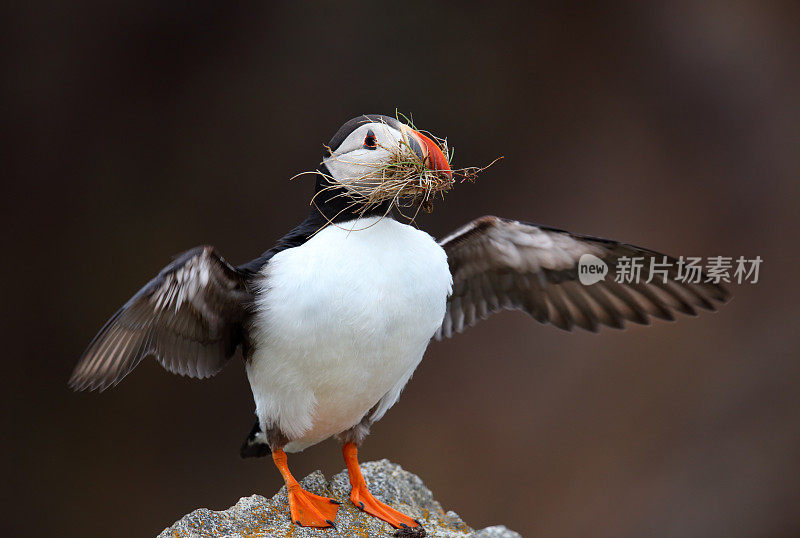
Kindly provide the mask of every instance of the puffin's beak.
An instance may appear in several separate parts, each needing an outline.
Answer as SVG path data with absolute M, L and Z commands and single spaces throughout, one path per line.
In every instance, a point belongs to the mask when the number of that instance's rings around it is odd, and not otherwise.
M 433 140 L 421 133 L 404 125 L 402 130 L 407 142 L 414 153 L 433 171 L 443 172 L 448 178 L 452 178 L 452 172 L 447 159 L 441 149 Z

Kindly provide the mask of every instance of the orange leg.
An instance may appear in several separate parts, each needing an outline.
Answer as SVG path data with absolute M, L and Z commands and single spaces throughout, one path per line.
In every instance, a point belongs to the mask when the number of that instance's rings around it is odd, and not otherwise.
M 385 504 L 377 500 L 369 491 L 361 472 L 357 457 L 357 447 L 353 442 L 343 444 L 343 454 L 347 468 L 352 489 L 350 499 L 357 507 L 371 515 L 389 523 L 396 528 L 411 528 L 421 526 L 417 521 Z
M 287 466 L 287 456 L 281 448 L 272 452 L 273 459 L 285 482 L 287 488 L 292 521 L 302 526 L 323 528 L 328 527 L 335 527 L 334 522 L 338 509 L 338 502 L 331 499 L 313 494 L 304 490 L 292 475 Z

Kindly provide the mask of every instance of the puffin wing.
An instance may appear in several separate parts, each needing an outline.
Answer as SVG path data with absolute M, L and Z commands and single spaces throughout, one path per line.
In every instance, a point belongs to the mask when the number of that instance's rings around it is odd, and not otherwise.
M 241 340 L 241 326 L 250 296 L 243 273 L 230 265 L 210 246 L 199 246 L 178 256 L 116 312 L 91 342 L 71 375 L 70 385 L 74 390 L 95 389 L 103 390 L 117 383 L 139 364 L 144 357 L 152 355 L 170 372 L 201 378 L 212 376 L 219 371 L 233 354 Z
M 446 251 L 453 280 L 453 293 L 448 299 L 445 318 L 435 338 L 449 337 L 493 313 L 504 309 L 525 311 L 541 323 L 550 323 L 564 330 L 571 330 L 574 325 L 596 333 L 601 325 L 623 329 L 625 320 L 648 325 L 651 317 L 672 320 L 676 311 L 695 316 L 698 308 L 715 311 L 715 302 L 727 301 L 728 293 L 723 286 L 705 281 L 703 274 L 696 283 L 679 281 L 677 260 L 659 253 L 616 241 L 569 233 L 561 230 L 486 215 L 471 222 L 438 242 Z M 609 270 L 604 280 L 584 286 L 578 278 L 579 259 L 585 254 L 594 255 L 608 265 Z M 641 277 L 638 282 L 614 279 L 621 258 L 642 258 Z M 665 265 L 666 280 L 660 272 L 647 284 L 651 261 Z

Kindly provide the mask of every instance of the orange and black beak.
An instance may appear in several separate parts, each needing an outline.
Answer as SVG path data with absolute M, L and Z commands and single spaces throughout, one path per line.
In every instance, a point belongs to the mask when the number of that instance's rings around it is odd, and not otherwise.
M 452 172 L 447 159 L 439 145 L 423 134 L 403 124 L 401 128 L 405 141 L 416 155 L 420 157 L 427 167 L 431 170 L 437 172 L 443 172 L 448 178 L 452 178 Z

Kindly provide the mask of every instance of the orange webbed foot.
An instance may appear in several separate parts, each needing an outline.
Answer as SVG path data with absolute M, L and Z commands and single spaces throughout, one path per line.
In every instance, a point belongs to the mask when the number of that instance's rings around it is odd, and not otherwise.
M 288 489 L 289 502 L 292 520 L 299 525 L 306 527 L 315 527 L 320 528 L 331 527 L 335 527 L 334 522 L 337 514 L 339 502 L 325 497 L 316 495 L 304 490 L 299 487 Z
M 272 450 L 272 457 L 286 484 L 292 521 L 301 526 L 318 528 L 335 527 L 334 522 L 337 514 L 339 502 L 328 498 L 313 494 L 303 489 L 289 471 L 285 452 L 279 448 Z
M 353 487 L 350 497 L 351 502 L 363 511 L 388 523 L 398 529 L 408 529 L 420 526 L 418 522 L 412 518 L 384 503 L 378 500 L 370 493 L 366 487 Z
M 360 469 L 357 459 L 357 448 L 354 443 L 348 442 L 343 445 L 343 454 L 347 467 L 352 488 L 350 499 L 354 505 L 363 511 L 388 523 L 401 531 L 396 536 L 400 535 L 407 536 L 424 536 L 425 532 L 419 522 L 375 498 L 369 491 Z

